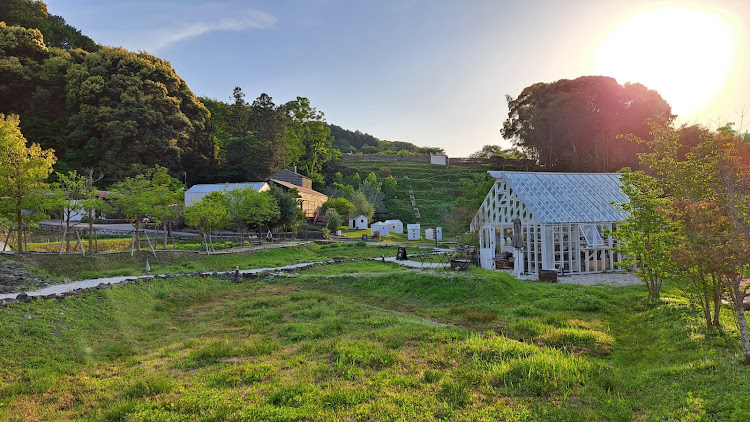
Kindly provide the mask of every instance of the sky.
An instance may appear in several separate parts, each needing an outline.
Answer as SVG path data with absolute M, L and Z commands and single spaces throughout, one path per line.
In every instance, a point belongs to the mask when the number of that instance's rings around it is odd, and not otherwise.
M 528 85 L 595 74 L 615 77 L 620 83 L 639 82 L 658 91 L 671 104 L 681 123 L 701 123 L 709 126 L 730 121 L 750 127 L 750 112 L 742 119 L 743 110 L 750 106 L 750 34 L 743 22 L 750 22 L 750 0 L 678 1 L 638 0 L 529 0 L 525 1 L 481 0 L 45 0 L 50 11 L 101 44 L 148 52 L 169 61 L 195 94 L 229 102 L 234 87 L 241 87 L 249 102 L 266 92 L 278 105 L 301 96 L 325 114 L 326 121 L 350 130 L 360 130 L 382 139 L 443 148 L 449 156 L 464 157 L 488 144 L 511 146 L 499 133 L 508 112 L 506 94 L 515 97 Z

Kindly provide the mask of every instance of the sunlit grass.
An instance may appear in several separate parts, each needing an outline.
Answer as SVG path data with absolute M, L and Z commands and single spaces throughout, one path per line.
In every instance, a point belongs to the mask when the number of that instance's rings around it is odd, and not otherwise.
M 750 377 L 739 363 L 737 336 L 729 323 L 721 334 L 701 330 L 699 315 L 668 287 L 662 306 L 646 305 L 642 287 L 609 288 L 523 283 L 507 275 L 476 270 L 461 274 L 408 272 L 380 262 L 361 261 L 303 270 L 298 277 L 248 281 L 238 284 L 220 278 L 183 277 L 94 291 L 60 301 L 37 301 L 0 310 L 0 420 L 603 420 L 743 420 L 750 407 L 744 399 L 750 389 Z

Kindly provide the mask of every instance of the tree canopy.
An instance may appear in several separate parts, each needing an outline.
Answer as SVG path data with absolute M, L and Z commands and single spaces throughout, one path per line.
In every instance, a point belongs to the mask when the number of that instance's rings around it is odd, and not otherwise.
M 637 83 L 620 85 L 613 78 L 601 76 L 585 76 L 570 80 L 564 79 L 551 83 L 537 83 L 525 88 L 517 98 L 507 96 L 509 112 L 501 131 L 504 138 L 512 141 L 513 145 L 529 156 L 536 159 L 545 171 L 554 171 L 612 172 L 625 167 L 637 168 L 639 164 L 637 154 L 644 151 L 644 147 L 627 141 L 618 135 L 631 133 L 642 138 L 649 137 L 649 128 L 645 119 L 661 116 L 671 117 L 671 107 L 657 92 Z

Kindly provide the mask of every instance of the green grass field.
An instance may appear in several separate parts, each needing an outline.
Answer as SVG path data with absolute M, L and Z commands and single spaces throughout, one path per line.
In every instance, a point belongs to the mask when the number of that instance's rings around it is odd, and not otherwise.
M 661 421 L 746 420 L 750 410 L 750 373 L 740 363 L 738 337 L 731 318 L 725 318 L 723 331 L 705 331 L 697 310 L 690 307 L 677 290 L 667 287 L 661 305 L 646 305 L 644 287 L 588 287 L 520 282 L 505 274 L 484 271 L 423 273 L 376 262 L 349 262 L 304 270 L 299 277 L 233 283 L 213 278 L 176 278 L 95 291 L 59 301 L 37 301 L 0 310 L 0 420 L 191 421 L 466 420 L 610 421 L 649 420 Z
M 439 226 L 443 225 L 443 215 L 450 210 L 451 205 L 459 194 L 459 179 L 464 178 L 471 178 L 473 174 L 485 172 L 489 170 L 499 170 L 499 168 L 488 166 L 441 166 L 424 163 L 392 162 L 343 162 L 339 164 L 345 169 L 358 172 L 363 180 L 372 171 L 381 179 L 391 175 L 398 181 L 397 199 L 386 199 L 386 205 L 393 218 L 401 219 L 405 224 L 419 222 L 426 227 Z M 409 186 L 412 188 L 417 206 L 420 210 L 421 218 L 417 219 L 410 203 Z
M 366 246 L 364 242 L 350 243 L 335 243 L 320 245 L 308 242 L 298 246 L 275 248 L 245 252 L 208 255 L 181 251 L 159 251 L 155 257 L 150 251 L 142 251 L 131 256 L 129 252 L 81 255 L 35 254 L 15 254 L 12 259 L 32 269 L 34 273 L 60 281 L 64 278 L 73 279 L 81 279 L 144 274 L 147 260 L 153 274 L 170 273 L 182 273 L 216 271 L 228 271 L 236 268 L 247 269 L 276 267 L 290 264 L 322 261 L 339 258 L 375 258 L 383 256 L 396 256 L 397 246 Z

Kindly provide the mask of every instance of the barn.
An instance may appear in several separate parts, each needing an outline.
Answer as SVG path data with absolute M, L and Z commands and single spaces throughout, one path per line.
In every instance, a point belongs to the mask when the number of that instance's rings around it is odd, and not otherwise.
M 259 182 L 231 183 L 203 184 L 198 184 L 194 185 L 185 191 L 184 201 L 185 199 L 185 207 L 190 206 L 199 201 L 201 198 L 209 193 L 217 191 L 222 191 L 227 192 L 235 189 L 252 188 L 259 192 L 263 192 L 271 189 L 267 182 Z
M 481 267 L 489 269 L 501 268 L 510 265 L 520 274 L 538 274 L 540 270 L 555 270 L 560 273 L 591 273 L 617 270 L 621 258 L 615 250 L 616 239 L 609 234 L 625 216 L 614 204 L 627 202 L 627 197 L 622 193 L 619 175 L 615 173 L 558 173 L 489 171 L 495 182 L 472 221 L 471 230 L 479 233 Z M 520 232 L 514 249 L 514 219 Z

